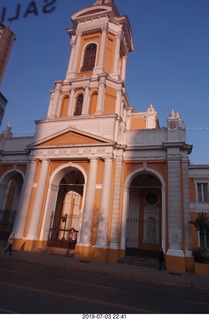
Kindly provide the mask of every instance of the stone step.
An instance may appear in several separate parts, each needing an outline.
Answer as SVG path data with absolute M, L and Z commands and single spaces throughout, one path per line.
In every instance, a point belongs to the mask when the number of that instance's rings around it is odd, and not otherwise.
M 64 256 L 69 256 L 73 257 L 74 255 L 74 251 L 76 251 L 68 248 L 51 247 L 44 247 L 42 248 L 37 248 L 33 251 L 36 252 L 46 252 L 50 254 Z
M 49 247 L 47 252 L 50 254 L 64 256 L 72 256 L 73 258 L 74 252 L 75 250 L 70 249 L 66 248 L 50 247 Z
M 154 258 L 144 257 L 128 256 L 124 256 L 126 257 L 120 258 L 118 259 L 118 263 L 130 265 L 141 266 L 153 268 L 157 269 L 159 266 L 158 260 Z

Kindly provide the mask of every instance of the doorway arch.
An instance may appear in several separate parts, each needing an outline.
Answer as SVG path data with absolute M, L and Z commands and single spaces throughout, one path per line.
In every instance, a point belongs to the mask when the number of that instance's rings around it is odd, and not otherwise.
M 134 170 L 126 179 L 124 188 L 123 211 L 122 221 L 121 244 L 121 249 L 134 253 L 139 250 L 156 251 L 161 247 L 165 250 L 165 229 L 166 225 L 165 202 L 165 183 L 163 178 L 159 172 L 154 169 L 149 168 L 145 165 L 143 168 Z
M 74 229 L 79 232 L 81 227 L 83 207 L 83 201 L 85 193 L 85 187 L 86 175 L 84 171 L 80 166 L 72 164 L 60 166 L 53 174 L 50 179 L 42 227 L 40 238 L 42 240 L 47 240 L 48 246 L 56 246 L 67 247 L 69 238 L 70 230 Z
M 12 232 L 16 217 L 18 207 L 21 195 L 24 179 L 23 173 L 19 170 L 15 169 L 16 170 L 11 170 L 7 172 L 1 177 L 0 184 L 0 239 L 7 239 L 10 233 Z

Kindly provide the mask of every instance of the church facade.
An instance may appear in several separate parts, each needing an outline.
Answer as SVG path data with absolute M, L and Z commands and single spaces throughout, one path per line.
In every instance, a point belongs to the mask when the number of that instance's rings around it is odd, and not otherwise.
M 0 136 L 0 227 L 3 235 L 7 236 L 10 231 L 15 232 L 15 249 L 31 251 L 37 248 L 54 247 L 68 247 L 72 231 L 76 232 L 76 244 L 74 248 L 74 257 L 91 261 L 114 262 L 127 254 L 135 254 L 139 251 L 148 252 L 158 252 L 162 246 L 166 256 L 167 270 L 180 272 L 194 271 L 194 261 L 191 248 L 198 246 L 198 234 L 188 222 L 202 212 L 209 213 L 209 166 L 190 165 L 189 155 L 192 151 L 192 146 L 186 143 L 186 128 L 179 114 L 172 111 L 167 120 L 167 127 L 160 128 L 157 112 L 151 104 L 145 112 L 136 112 L 130 105 L 125 85 L 127 57 L 134 49 L 130 24 L 128 18 L 120 15 L 113 0 L 99 0 L 94 4 L 72 15 L 71 19 L 73 26 L 67 30 L 70 37 L 71 51 L 65 79 L 57 81 L 51 93 L 46 119 L 36 121 L 36 131 L 34 137 L 13 137 L 9 126 Z

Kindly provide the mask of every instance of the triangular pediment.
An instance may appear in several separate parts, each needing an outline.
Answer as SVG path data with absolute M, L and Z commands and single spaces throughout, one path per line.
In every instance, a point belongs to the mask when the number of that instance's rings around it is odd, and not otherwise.
M 70 146 L 83 145 L 91 145 L 112 143 L 113 142 L 109 140 L 99 136 L 82 131 L 78 130 L 70 129 L 61 132 L 59 132 L 44 139 L 37 141 L 28 147 L 52 147 L 67 146 L 72 145 Z

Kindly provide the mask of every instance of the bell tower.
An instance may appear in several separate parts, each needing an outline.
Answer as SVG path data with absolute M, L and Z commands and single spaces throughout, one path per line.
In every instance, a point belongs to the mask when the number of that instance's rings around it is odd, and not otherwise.
M 125 111 L 129 106 L 128 99 L 125 88 L 126 64 L 129 52 L 133 51 L 133 41 L 129 21 L 126 16 L 120 16 L 117 8 L 112 0 L 98 0 L 95 4 L 80 11 L 71 16 L 73 26 L 67 30 L 70 37 L 71 51 L 65 79 L 62 81 L 55 81 L 55 86 L 51 93 L 50 103 L 48 109 L 47 120 L 53 121 L 66 120 L 69 126 L 71 121 L 79 120 L 79 126 L 85 128 L 85 130 L 89 128 L 89 119 L 104 118 L 111 118 L 115 117 L 115 121 L 121 123 L 125 117 Z M 117 140 L 118 132 L 112 132 L 111 139 Z M 100 134 L 105 134 L 100 129 Z

